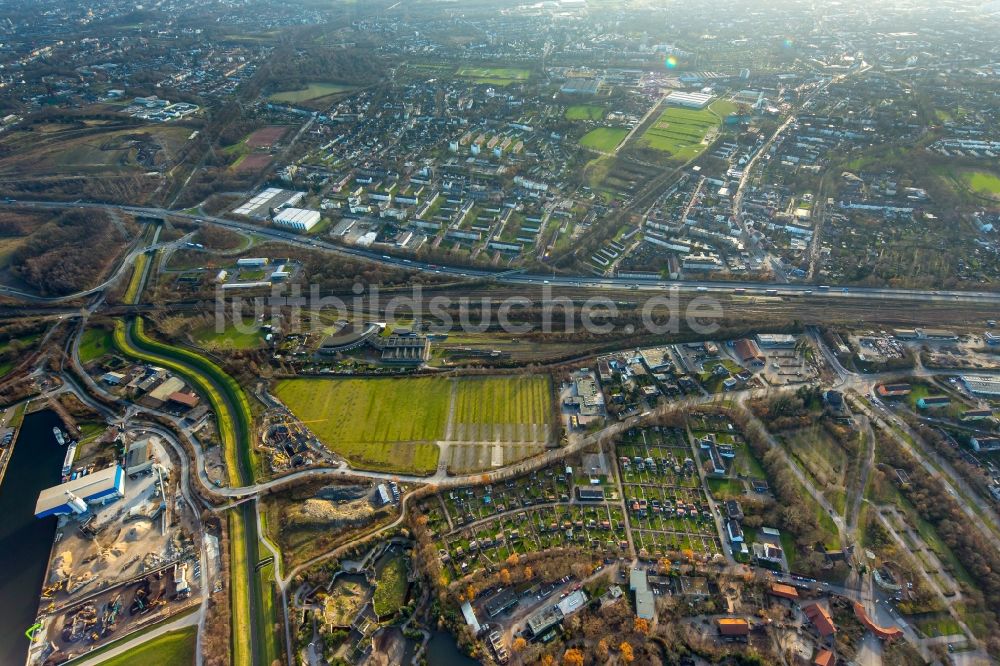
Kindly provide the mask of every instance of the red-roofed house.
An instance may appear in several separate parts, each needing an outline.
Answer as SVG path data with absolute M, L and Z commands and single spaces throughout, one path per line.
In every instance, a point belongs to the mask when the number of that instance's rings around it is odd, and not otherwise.
M 734 352 L 741 362 L 749 367 L 762 367 L 766 364 L 766 360 L 759 347 L 755 341 L 746 338 L 736 340 L 733 344 Z
M 813 666 L 834 666 L 836 662 L 836 659 L 834 655 L 829 649 L 821 648 L 817 653 L 812 662 Z
M 826 638 L 835 634 L 837 630 L 834 624 L 831 616 L 826 608 L 816 603 L 813 603 L 802 607 L 803 612 L 816 629 L 818 633 L 822 638 Z
M 786 599 L 793 600 L 798 600 L 799 596 L 797 589 L 794 587 L 789 585 L 778 583 L 771 584 L 770 593 L 772 595 Z
M 750 630 L 749 623 L 744 618 L 718 618 L 716 622 L 719 633 L 719 635 L 727 639 L 733 639 L 744 638 L 748 635 Z
M 199 396 L 195 394 L 182 392 L 178 391 L 170 394 L 168 398 L 169 402 L 191 409 L 197 406 L 199 402 Z
M 854 602 L 854 611 L 856 616 L 863 625 L 872 632 L 880 639 L 890 641 L 903 636 L 903 632 L 898 627 L 892 627 L 886 628 L 874 623 L 867 613 L 863 605 L 858 602 Z

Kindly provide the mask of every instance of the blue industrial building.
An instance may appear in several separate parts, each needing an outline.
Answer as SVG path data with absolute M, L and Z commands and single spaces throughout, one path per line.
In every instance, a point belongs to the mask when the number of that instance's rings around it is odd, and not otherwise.
M 79 477 L 42 491 L 39 496 L 35 511 L 36 518 L 85 513 L 88 505 L 106 503 L 124 497 L 124 488 L 125 472 L 118 464 L 105 469 Z

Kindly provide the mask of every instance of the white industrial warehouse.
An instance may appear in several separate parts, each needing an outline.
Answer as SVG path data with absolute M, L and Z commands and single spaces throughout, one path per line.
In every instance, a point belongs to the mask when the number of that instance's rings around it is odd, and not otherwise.
M 667 103 L 690 108 L 701 109 L 707 106 L 715 97 L 711 94 L 696 92 L 689 92 L 673 91 L 666 98 Z
M 276 225 L 300 231 L 308 231 L 314 227 L 320 220 L 320 213 L 314 210 L 295 208 L 285 208 L 274 215 L 273 222 Z

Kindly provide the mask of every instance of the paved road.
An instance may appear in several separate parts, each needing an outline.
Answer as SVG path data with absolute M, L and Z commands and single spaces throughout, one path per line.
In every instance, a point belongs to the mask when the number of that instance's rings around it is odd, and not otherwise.
M 342 246 L 319 239 L 309 238 L 284 230 L 210 216 L 202 216 L 164 209 L 109 204 L 38 201 L 18 201 L 13 203 L 0 201 L 0 207 L 14 208 L 19 207 L 50 209 L 90 208 L 117 211 L 148 217 L 172 218 L 219 226 L 291 244 L 359 258 L 400 268 L 470 279 L 489 279 L 502 284 L 589 288 L 622 289 L 634 288 L 643 291 L 661 292 L 667 289 L 675 289 L 682 292 L 731 293 L 738 289 L 750 294 L 763 294 L 776 288 L 778 296 L 792 296 L 820 300 L 833 298 L 911 301 L 927 303 L 956 301 L 965 303 L 1000 304 L 1000 292 L 944 290 L 927 290 L 806 284 L 802 283 L 778 285 L 745 281 L 707 281 L 639 280 L 606 277 L 545 275 L 506 272 L 502 273 L 472 268 L 446 266 L 386 255 L 362 248 Z M 96 289 L 62 297 L 58 301 L 70 300 L 94 293 Z
M 190 434 L 182 420 L 164 413 L 131 406 L 129 411 L 136 415 L 145 413 L 167 418 L 189 441 L 190 447 L 184 448 L 170 429 L 144 424 L 139 428 L 159 435 L 174 448 L 181 460 L 181 473 L 184 499 L 196 507 L 196 502 L 190 493 L 191 479 L 196 479 L 206 494 L 220 500 L 230 500 L 229 506 L 241 504 L 241 500 L 253 501 L 258 530 L 260 526 L 256 497 L 284 485 L 310 478 L 353 478 L 396 481 L 418 484 L 432 483 L 444 488 L 483 482 L 483 474 L 449 477 L 442 469 L 428 477 L 421 477 L 355 470 L 347 466 L 318 468 L 298 471 L 279 478 L 240 487 L 218 487 L 206 476 L 204 455 L 200 445 Z M 612 424 L 600 432 L 572 439 L 568 445 L 488 475 L 491 481 L 517 476 L 559 460 L 599 441 L 614 437 L 617 433 L 641 423 L 647 414 L 632 417 L 624 422 Z M 307 568 L 332 557 L 355 544 L 356 539 L 334 550 L 320 555 L 288 572 L 281 571 L 280 554 L 267 543 L 268 548 L 276 558 L 276 580 L 283 602 L 287 601 L 287 589 L 294 576 Z M 838 375 L 842 386 L 870 391 L 872 378 L 854 375 L 840 365 L 817 336 L 816 341 L 822 352 Z M 848 527 L 825 498 L 808 481 L 797 466 L 789 461 L 790 467 L 805 488 L 823 508 L 832 514 L 843 539 Z M 69 355 L 79 374 L 85 378 L 88 390 L 113 397 L 84 373 L 78 359 L 79 334 L 69 346 Z M 367 533 L 363 538 L 371 538 L 394 529 L 404 522 L 411 493 L 403 497 L 399 516 L 391 523 Z M 825 587 L 830 591 L 865 600 L 864 593 L 854 589 Z M 747 398 L 750 393 L 736 395 L 738 404 Z M 187 450 L 194 450 L 194 460 L 189 460 Z M 691 402 L 706 402 L 712 397 L 704 397 Z M 286 637 L 291 629 L 285 617 Z M 772 440 L 771 444 L 780 450 L 785 450 Z M 204 622 L 199 613 L 194 621 Z
M 153 639 L 175 630 L 198 625 L 199 613 L 190 613 L 175 620 L 167 622 L 147 632 L 136 636 L 106 651 L 102 652 L 99 656 L 91 658 L 84 656 L 66 663 L 79 664 L 98 664 L 114 657 L 128 652 Z

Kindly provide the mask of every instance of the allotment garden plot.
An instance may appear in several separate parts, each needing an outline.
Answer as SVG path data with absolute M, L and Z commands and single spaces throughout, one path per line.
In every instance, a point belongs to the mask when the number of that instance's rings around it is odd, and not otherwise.
M 613 494 L 608 501 L 572 502 L 574 480 L 560 464 L 551 466 L 523 477 L 498 484 L 450 490 L 440 495 L 440 502 L 429 502 L 430 529 L 441 535 L 440 554 L 454 576 L 463 576 L 481 568 L 500 564 L 513 554 L 523 554 L 561 547 L 579 547 L 600 552 L 609 561 L 628 554 L 628 544 L 623 511 Z
M 618 460 L 635 547 L 641 559 L 658 559 L 670 553 L 688 550 L 708 556 L 721 553 L 721 544 L 714 520 L 697 469 L 698 464 L 684 431 L 665 428 L 630 431 L 617 446 Z

